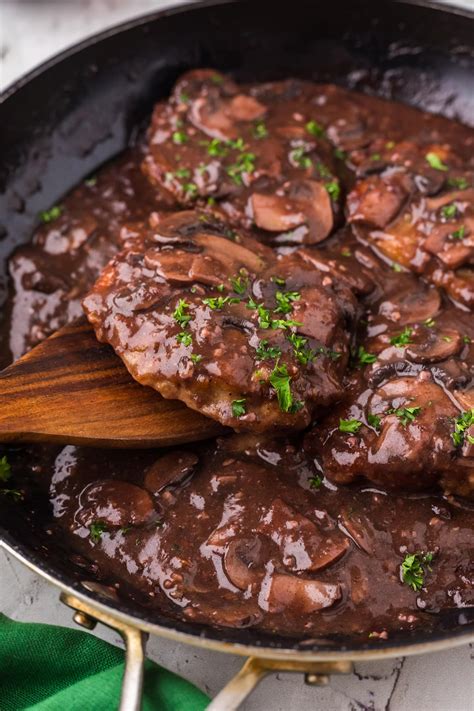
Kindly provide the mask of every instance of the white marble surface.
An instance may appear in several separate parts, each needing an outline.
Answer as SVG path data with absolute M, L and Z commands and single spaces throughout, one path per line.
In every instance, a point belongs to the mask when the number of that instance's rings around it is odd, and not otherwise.
M 329 686 L 324 688 L 306 687 L 300 675 L 282 674 L 267 678 L 243 707 L 246 711 L 286 711 L 290 709 L 322 709 L 332 711 L 474 711 L 474 644 L 441 653 L 382 662 L 358 664 L 353 674 L 346 677 L 332 678 Z M 158 0 L 0 0 L 0 84 L 2 89 L 42 61 L 64 48 L 99 30 L 166 4 Z M 71 613 L 59 603 L 57 590 L 24 568 L 0 550 L 0 611 L 19 620 L 71 625 Z M 236 673 L 242 662 L 240 658 L 201 650 L 155 638 L 148 645 L 149 656 L 164 666 L 181 674 L 195 683 L 212 696 Z M 118 635 L 99 627 L 94 633 L 116 644 L 121 644 Z M 474 0 L 457 0 L 454 4 L 474 7 Z

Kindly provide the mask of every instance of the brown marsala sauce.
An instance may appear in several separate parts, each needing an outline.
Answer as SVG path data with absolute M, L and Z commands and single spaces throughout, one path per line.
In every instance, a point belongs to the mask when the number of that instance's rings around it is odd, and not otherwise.
M 29 527 L 32 542 L 90 586 L 111 597 L 132 600 L 147 610 L 215 626 L 256 628 L 301 639 L 350 633 L 387 639 L 395 629 L 436 628 L 441 614 L 451 609 L 459 624 L 467 621 L 474 605 L 474 526 L 473 377 L 474 149 L 474 131 L 455 122 L 332 86 L 296 81 L 241 87 L 213 71 L 199 70 L 180 78 L 170 100 L 156 106 L 146 142 L 130 149 L 67 196 L 34 235 L 32 243 L 17 250 L 10 260 L 12 288 L 4 326 L 11 352 L 1 354 L 6 365 L 83 311 L 80 303 L 110 259 L 119 251 L 118 265 L 130 263 L 130 229 L 157 236 L 171 214 L 196 208 L 225 223 L 226 238 L 249 232 L 277 262 L 303 249 L 305 264 L 328 271 L 326 287 L 339 279 L 359 305 L 346 320 L 352 357 L 346 360 L 339 389 L 303 431 L 291 431 L 245 432 L 179 449 L 120 452 L 68 447 L 3 448 L 13 471 L 2 492 L 3 503 Z M 132 261 L 140 266 L 127 286 L 132 296 L 140 286 L 143 254 L 138 250 Z M 135 312 L 109 308 L 127 323 L 127 333 L 133 333 Z M 276 392 L 267 384 L 252 396 L 276 404 Z M 414 577 L 403 579 L 402 562 L 416 553 Z M 323 317 L 309 297 L 300 298 L 315 323 Z M 312 372 L 314 356 L 303 365 Z

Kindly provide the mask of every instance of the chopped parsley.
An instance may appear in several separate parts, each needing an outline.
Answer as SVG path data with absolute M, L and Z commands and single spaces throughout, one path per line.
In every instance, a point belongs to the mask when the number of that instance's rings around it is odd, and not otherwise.
M 303 146 L 300 146 L 290 151 L 289 156 L 290 160 L 300 168 L 308 169 L 312 166 L 312 162 L 311 158 L 307 154 L 307 148 Z
M 311 120 L 306 123 L 305 127 L 307 132 L 316 137 L 320 137 L 324 136 L 325 130 L 316 120 Z
M 441 214 L 443 218 L 448 219 L 452 219 L 456 217 L 458 211 L 457 207 L 455 203 L 450 203 L 450 204 L 443 206 L 441 210 Z
M 197 354 L 192 353 L 190 356 L 191 361 L 195 364 L 197 364 L 202 360 L 202 356 Z
M 462 340 L 464 344 L 470 344 L 472 342 L 470 337 L 466 335 L 464 335 Z
M 227 147 L 224 142 L 219 139 L 215 138 L 209 142 L 208 146 L 207 151 L 210 156 L 217 157 L 222 157 L 226 155 L 228 151 Z M 204 142 L 206 146 L 207 142 Z
M 232 411 L 233 416 L 237 418 L 242 416 L 246 414 L 246 398 L 235 400 L 231 403 Z
M 450 342 L 452 342 L 452 337 L 445 335 L 443 335 L 442 338 L 442 340 L 449 343 Z
M 178 178 L 186 178 L 190 177 L 191 173 L 190 169 L 184 168 L 179 168 L 174 172 L 174 176 Z
M 412 423 L 419 414 L 422 408 L 418 406 L 414 407 L 406 407 L 394 409 L 388 411 L 389 414 L 395 414 L 400 421 L 402 426 L 406 427 L 410 423 Z
M 463 177 L 459 177 L 457 178 L 449 178 L 447 182 L 449 186 L 458 188 L 459 189 L 463 190 L 468 188 L 469 186 L 468 180 Z
M 432 152 L 428 152 L 425 156 L 425 158 L 430 167 L 436 170 L 443 171 L 447 171 L 449 170 L 448 166 L 443 163 L 441 159 L 436 153 Z
M 264 122 L 260 121 L 256 123 L 253 134 L 256 139 L 262 139 L 268 136 L 268 131 Z
M 411 587 L 415 592 L 419 591 L 423 587 L 426 570 L 431 571 L 430 563 L 431 563 L 434 557 L 434 552 L 429 552 L 427 553 L 420 552 L 412 554 L 407 554 L 404 559 L 401 565 L 401 576 L 404 583 Z
M 323 482 L 323 479 L 321 475 L 317 474 L 308 479 L 310 488 L 312 489 L 316 489 L 316 490 L 320 488 Z
M 238 275 L 240 276 L 232 277 L 230 280 L 231 285 L 234 292 L 238 294 L 242 294 L 246 291 L 249 282 L 248 278 L 242 275 Z
M 367 417 L 367 421 L 370 426 L 377 430 L 379 430 L 380 429 L 381 417 L 377 415 L 370 413 L 368 413 Z
M 282 286 L 284 287 L 286 283 L 285 279 L 282 278 L 277 276 L 272 276 L 271 279 L 272 282 L 280 286 Z
M 354 434 L 357 433 L 362 425 L 362 422 L 356 419 L 352 419 L 348 420 L 344 419 L 339 419 L 339 429 L 341 432 Z
M 432 317 L 428 318 L 422 323 L 427 327 L 430 328 L 434 327 L 436 322 L 435 321 Z
M 386 149 L 390 150 L 394 148 L 396 144 L 395 145 L 395 141 L 391 140 L 391 141 L 386 142 L 385 147 Z
M 328 193 L 332 200 L 336 201 L 339 199 L 341 190 L 338 182 L 334 180 L 325 184 L 325 187 Z
M 188 140 L 188 136 L 182 131 L 177 131 L 173 132 L 172 137 L 173 142 L 177 145 L 181 145 L 185 144 Z
M 392 266 L 393 271 L 399 273 L 402 271 L 402 267 L 397 263 L 393 262 L 391 266 Z
M 455 446 L 457 447 L 463 445 L 466 434 L 466 432 L 474 423 L 474 408 L 463 412 L 455 420 L 454 431 L 451 436 Z M 474 437 L 468 434 L 467 435 L 467 439 L 470 444 L 474 444 Z
M 343 150 L 339 148 L 336 148 L 334 151 L 334 156 L 340 160 L 345 160 L 347 157 L 347 153 Z
M 181 331 L 177 336 L 177 341 L 183 345 L 186 346 L 190 346 L 192 342 L 192 337 L 190 333 L 185 331 Z
M 274 311 L 274 313 L 281 313 L 285 314 L 289 313 L 292 309 L 292 303 L 296 301 L 300 300 L 301 296 L 299 292 L 293 291 L 283 292 L 278 290 L 275 295 L 275 299 L 277 303 L 277 307 Z
M 280 408 L 283 412 L 291 412 L 293 405 L 293 400 L 290 386 L 291 378 L 288 372 L 286 364 L 280 365 L 276 364 L 269 378 L 269 382 L 276 392 L 278 401 Z
M 103 533 L 107 531 L 107 526 L 105 522 L 98 521 L 92 523 L 89 528 L 89 533 L 91 540 L 95 543 L 99 542 Z
M 287 338 L 293 347 L 293 351 L 294 355 L 299 362 L 304 365 L 311 361 L 317 356 L 316 352 L 307 347 L 307 341 L 309 340 L 295 333 L 290 333 Z
M 454 239 L 462 240 L 465 236 L 466 230 L 465 225 L 463 225 L 458 229 L 456 230 L 451 233 L 451 237 Z
M 390 344 L 398 347 L 402 347 L 411 343 L 411 337 L 413 333 L 413 329 L 407 326 L 401 333 L 395 336 L 390 339 Z
M 366 351 L 363 346 L 359 346 L 356 357 L 357 365 L 361 366 L 374 363 L 377 359 L 377 356 Z
M 173 318 L 182 328 L 186 328 L 193 317 L 189 314 L 187 312 L 189 308 L 190 304 L 187 303 L 185 299 L 180 299 L 173 313 Z
M 196 184 L 191 182 L 183 185 L 183 189 L 186 198 L 190 198 L 195 196 L 198 192 L 198 188 Z
M 381 160 L 381 154 L 379 153 L 375 153 L 370 156 L 370 160 L 375 162 Z
M 351 257 L 352 255 L 352 253 L 350 249 L 348 248 L 343 248 L 340 253 L 342 257 Z
M 240 303 L 240 299 L 236 297 L 232 297 L 226 296 L 224 297 L 221 296 L 217 297 L 211 297 L 202 299 L 203 303 L 213 310 L 220 310 L 227 304 L 231 304 Z
M 259 360 L 274 359 L 278 358 L 281 354 L 281 349 L 277 346 L 268 346 L 269 341 L 266 339 L 260 340 L 260 342 L 256 350 L 256 355 Z
M 6 456 L 3 456 L 0 460 L 0 482 L 5 483 L 10 479 L 11 475 L 11 467 L 8 461 Z
M 238 185 L 242 185 L 242 174 L 251 174 L 255 169 L 256 154 L 248 152 L 246 153 L 241 153 L 237 158 L 236 162 L 227 167 L 226 171 L 230 178 Z
M 49 223 L 54 221 L 59 218 L 62 213 L 63 209 L 61 206 L 52 206 L 49 210 L 43 211 L 39 213 L 40 218 L 43 223 Z
M 185 92 L 181 92 L 181 93 L 178 98 L 179 98 L 180 103 L 184 103 L 185 104 L 189 103 L 190 99 L 190 98 Z

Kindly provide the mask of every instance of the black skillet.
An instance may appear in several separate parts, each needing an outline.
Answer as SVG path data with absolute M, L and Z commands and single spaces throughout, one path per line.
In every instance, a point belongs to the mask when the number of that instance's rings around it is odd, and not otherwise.
M 327 3 L 305 0 L 280 3 L 275 0 L 233 0 L 229 2 L 196 4 L 154 13 L 107 31 L 64 52 L 15 83 L 3 94 L 0 109 L 0 299 L 5 295 L 5 259 L 16 245 L 30 238 L 38 212 L 57 202 L 62 195 L 104 162 L 121 151 L 146 122 L 154 101 L 166 95 L 179 73 L 191 67 L 210 66 L 229 72 L 242 80 L 274 79 L 293 75 L 337 83 L 409 103 L 474 125 L 474 13 L 427 3 L 393 2 L 378 0 L 332 0 Z M 394 656 L 444 648 L 474 641 L 474 619 L 466 613 L 441 615 L 437 632 L 396 632 L 387 642 L 338 636 L 308 641 L 269 635 L 253 629 L 233 630 L 212 628 L 177 621 L 127 603 L 108 600 L 101 593 L 84 589 L 80 573 L 57 561 L 52 544 L 31 539 L 20 509 L 10 502 L 0 510 L 0 544 L 26 564 L 61 588 L 67 603 L 82 611 L 76 619 L 88 626 L 92 616 L 122 631 L 130 646 L 122 708 L 138 708 L 143 631 L 211 648 L 255 657 L 241 676 L 214 707 L 231 709 L 267 669 L 276 667 L 311 672 L 316 683 L 323 673 L 347 670 L 348 660 Z

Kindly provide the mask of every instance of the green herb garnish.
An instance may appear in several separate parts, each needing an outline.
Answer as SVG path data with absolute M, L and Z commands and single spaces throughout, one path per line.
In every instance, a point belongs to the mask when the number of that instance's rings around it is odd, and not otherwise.
M 177 131 L 173 132 L 172 137 L 173 142 L 177 145 L 181 145 L 185 144 L 188 140 L 188 136 L 182 131 Z
M 312 489 L 316 489 L 316 490 L 320 488 L 323 482 L 323 479 L 321 475 L 317 474 L 308 479 L 310 488 Z
M 253 134 L 256 139 L 262 139 L 268 136 L 268 131 L 263 121 L 259 121 L 255 126 Z
M 226 168 L 226 172 L 237 185 L 242 185 L 242 174 L 251 174 L 255 169 L 256 154 L 248 152 L 246 153 L 241 153 L 237 158 L 236 162 Z
M 234 292 L 242 295 L 246 290 L 248 286 L 249 281 L 247 277 L 242 276 L 231 277 L 230 282 Z
M 454 431 L 451 436 L 455 446 L 457 447 L 463 445 L 466 434 L 466 432 L 474 423 L 474 408 L 463 412 L 454 420 Z M 467 439 L 470 444 L 474 444 L 474 437 L 468 434 L 467 435 Z
M 276 364 L 269 378 L 269 382 L 276 392 L 278 401 L 280 408 L 283 412 L 290 412 L 293 405 L 293 400 L 290 386 L 291 378 L 287 371 L 287 367 L 285 364 L 281 365 Z
M 197 354 L 192 353 L 190 356 L 191 361 L 195 364 L 197 364 L 202 360 L 202 356 Z
M 424 156 L 427 162 L 431 168 L 441 171 L 448 171 L 449 167 L 443 163 L 441 159 L 437 154 L 433 152 L 429 152 Z
M 3 456 L 0 460 L 0 482 L 5 483 L 10 479 L 11 475 L 11 466 L 8 461 L 6 456 Z
M 328 193 L 332 200 L 336 201 L 339 199 L 341 190 L 340 187 L 339 183 L 336 181 L 332 181 L 325 184 L 325 187 Z
M 278 290 L 275 295 L 275 299 L 277 303 L 277 307 L 274 311 L 274 313 L 281 313 L 285 314 L 289 313 L 292 309 L 292 303 L 301 299 L 301 293 L 294 291 L 283 292 Z
M 469 182 L 464 177 L 460 177 L 458 178 L 449 178 L 447 182 L 449 186 L 458 188 L 459 189 L 463 190 L 468 188 L 469 186 Z
M 211 297 L 202 299 L 203 303 L 213 310 L 220 310 L 227 304 L 231 304 L 240 303 L 240 299 L 236 297 L 232 297 L 226 296 L 224 297 L 221 296 L 217 297 Z
M 191 345 L 192 341 L 192 337 L 190 333 L 189 332 L 181 331 L 177 336 L 177 341 L 186 347 Z
M 43 223 L 49 223 L 59 218 L 62 213 L 63 209 L 61 206 L 52 206 L 49 210 L 43 211 L 39 213 L 40 218 Z
M 390 339 L 390 344 L 398 347 L 402 347 L 411 343 L 411 337 L 413 333 L 413 329 L 407 326 L 401 333 L 395 336 Z
M 454 239 L 462 240 L 465 236 L 466 230 L 465 225 L 463 225 L 458 229 L 456 230 L 451 233 L 451 237 Z
M 304 146 L 300 146 L 290 151 L 289 156 L 290 160 L 294 163 L 299 167 L 304 169 L 308 169 L 312 166 L 312 162 L 311 158 L 307 154 L 307 150 Z
M 377 356 L 366 351 L 363 346 L 359 346 L 356 357 L 357 365 L 361 366 L 374 363 L 377 359 Z
M 99 542 L 103 533 L 107 531 L 107 526 L 105 522 L 98 521 L 92 523 L 89 528 L 89 533 L 91 540 L 95 543 Z
M 402 426 L 406 427 L 409 423 L 413 422 L 420 412 L 422 408 L 418 406 L 416 407 L 406 407 L 394 409 L 388 411 L 389 414 L 395 414 L 400 421 Z
M 452 219 L 456 217 L 458 211 L 457 207 L 454 203 L 450 203 L 450 204 L 444 206 L 441 210 L 441 214 L 443 218 L 448 219 Z
M 307 132 L 316 137 L 323 137 L 325 132 L 323 127 L 319 123 L 314 120 L 311 120 L 306 123 L 305 127 Z
M 377 430 L 379 430 L 380 429 L 381 417 L 377 415 L 371 414 L 373 413 L 368 413 L 367 417 L 367 421 L 370 426 Z
M 237 418 L 242 416 L 246 414 L 246 400 L 247 399 L 243 398 L 238 400 L 234 400 L 231 405 L 232 411 L 233 416 Z
M 304 365 L 313 360 L 317 355 L 317 353 L 309 348 L 307 346 L 308 339 L 295 333 L 290 333 L 287 337 L 289 342 L 292 344 L 293 348 L 294 355 L 300 363 Z
M 401 565 L 401 574 L 403 582 L 413 588 L 414 591 L 419 591 L 423 587 L 426 570 L 431 571 L 430 563 L 431 563 L 434 557 L 434 553 L 430 552 L 426 553 L 420 552 L 419 553 L 409 554 L 406 555 Z
M 357 433 L 362 425 L 362 422 L 356 419 L 348 419 L 350 420 L 343 419 L 339 419 L 339 429 L 341 432 L 355 434 Z
M 280 357 L 281 353 L 281 349 L 277 346 L 268 346 L 269 340 L 265 339 L 261 340 L 256 350 L 256 355 L 259 360 L 274 359 Z
M 192 316 L 186 312 L 190 306 L 185 299 L 180 299 L 173 313 L 173 318 L 181 327 L 186 328 L 191 320 Z
M 436 322 L 435 321 L 432 317 L 428 318 L 422 323 L 427 327 L 430 328 L 434 327 Z

